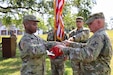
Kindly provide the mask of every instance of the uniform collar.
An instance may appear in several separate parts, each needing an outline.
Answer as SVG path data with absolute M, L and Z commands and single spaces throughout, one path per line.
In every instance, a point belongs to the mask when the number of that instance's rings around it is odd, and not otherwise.
M 102 28 L 98 30 L 93 34 L 96 34 L 102 31 L 105 31 L 105 28 Z
M 78 30 L 76 27 L 76 31 L 82 31 L 83 29 L 83 27 Z
M 32 38 L 34 37 L 34 34 L 30 34 L 25 32 L 24 35 Z

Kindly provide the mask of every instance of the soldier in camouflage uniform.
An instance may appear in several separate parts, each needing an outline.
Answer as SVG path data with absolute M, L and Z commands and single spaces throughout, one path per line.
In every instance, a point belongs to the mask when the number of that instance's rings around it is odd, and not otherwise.
M 36 20 L 36 17 L 32 15 L 27 15 L 23 17 L 23 23 L 25 28 L 25 32 L 22 38 L 19 43 L 20 55 L 20 56 L 22 60 L 22 62 L 21 75 L 45 75 L 45 59 L 47 52 L 46 54 L 46 50 L 55 45 L 56 45 L 56 42 L 47 42 L 42 39 L 41 38 L 34 35 L 33 33 L 35 33 L 37 29 L 37 22 L 38 22 L 40 21 Z
M 51 67 L 52 75 L 64 75 L 64 64 L 66 56 L 65 55 L 61 55 L 61 56 L 56 57 L 58 58 L 52 59 L 51 60 Z M 54 30 L 52 30 L 48 33 L 47 40 L 48 41 L 55 41 L 54 38 Z M 62 41 L 68 39 L 68 37 L 66 33 L 65 32 L 64 37 Z M 56 41 L 61 42 L 59 39 L 56 39 Z
M 84 26 L 84 18 L 80 16 L 79 15 L 76 19 L 76 24 L 77 28 L 72 30 L 72 31 L 69 32 L 69 38 L 70 36 L 69 40 L 74 42 L 85 43 L 86 43 L 89 37 L 89 33 L 90 33 L 89 29 L 84 27 L 83 24 Z M 76 72 L 76 75 L 80 75 L 81 71 L 81 70 L 83 67 L 82 62 L 77 63 L 79 62 L 75 63 L 76 67 L 74 67 L 74 70 L 76 70 L 75 74 Z M 73 66 L 72 65 L 72 67 L 73 67 Z
M 77 42 L 86 43 L 89 37 L 89 32 L 90 32 L 88 28 L 84 28 L 83 24 L 84 26 L 84 18 L 80 16 L 79 15 L 76 19 L 76 24 L 77 28 L 72 30 L 72 31 L 69 32 L 69 40 L 72 41 Z
M 101 13 L 96 13 L 88 17 L 90 18 L 85 22 L 89 25 L 90 31 L 94 33 L 94 34 L 88 41 L 85 47 L 83 47 L 81 43 L 78 43 L 66 41 L 65 42 L 66 45 L 70 45 L 72 47 L 65 47 L 61 45 L 56 46 L 58 47 L 62 50 L 64 54 L 69 54 L 70 59 L 72 63 L 73 73 L 73 75 L 76 75 L 76 70 L 74 70 L 75 64 L 77 62 L 82 62 L 83 64 L 83 68 L 80 70 L 82 70 L 80 74 L 81 75 L 110 75 L 111 70 L 110 67 L 110 62 L 112 55 L 112 48 L 109 37 L 108 36 L 106 32 L 105 31 L 104 25 L 105 23 L 105 19 L 103 13 L 99 12 Z M 79 48 L 75 46 L 80 46 L 80 48 Z M 76 48 L 71 48 L 74 47 Z

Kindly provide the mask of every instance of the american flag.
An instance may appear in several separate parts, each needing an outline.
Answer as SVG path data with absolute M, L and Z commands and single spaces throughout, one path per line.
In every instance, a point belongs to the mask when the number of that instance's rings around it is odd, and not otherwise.
M 54 27 L 54 31 L 55 35 L 54 33 L 55 37 L 55 40 L 58 39 L 61 41 L 63 40 L 64 36 L 64 25 L 62 17 L 62 13 L 64 4 L 64 0 L 54 0 L 54 10 L 55 14 L 54 12 L 55 16 Z

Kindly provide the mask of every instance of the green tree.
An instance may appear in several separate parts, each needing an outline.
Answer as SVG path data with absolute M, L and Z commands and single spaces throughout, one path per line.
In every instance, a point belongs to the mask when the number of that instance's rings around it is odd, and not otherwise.
M 88 17 L 88 16 L 91 12 L 92 7 L 96 4 L 96 0 L 71 0 L 71 2 L 72 6 L 76 7 L 78 10 L 78 14 L 76 15 L 81 16 L 83 16 L 85 20 L 86 21 Z
M 64 21 L 65 30 L 68 32 L 71 30 L 72 30 L 73 27 L 75 27 L 75 21 L 76 15 L 71 15 L 70 11 L 69 13 L 68 11 L 67 15 L 65 15 L 64 19 L 63 17 Z
M 54 17 L 49 17 L 48 19 L 48 23 L 47 26 L 48 24 L 48 28 L 50 31 L 53 27 L 54 29 Z
M 11 17 L 9 16 L 4 16 L 2 20 L 2 24 L 7 26 L 7 27 L 11 25 L 12 24 Z
M 47 14 L 49 19 L 50 18 L 52 18 L 48 20 L 50 20 L 47 24 L 51 26 L 52 24 L 53 26 L 54 21 L 52 21 L 52 19 L 54 14 L 53 10 L 54 12 L 53 5 L 53 0 L 1 0 L 0 3 L 0 4 L 4 4 L 0 6 L 0 18 L 5 18 L 2 20 L 6 20 L 6 19 L 10 21 L 4 22 L 3 22 L 6 26 L 11 24 L 13 19 L 16 21 L 19 21 L 14 23 L 16 23 L 16 26 L 22 25 L 17 23 L 21 23 L 19 22 L 23 20 L 19 20 L 23 18 L 21 17 L 24 16 L 26 14 L 34 14 L 34 15 L 38 13 L 42 15 Z M 66 2 L 65 1 L 65 6 L 63 10 L 63 16 L 66 17 L 66 15 L 69 15 L 71 7 L 76 7 L 78 10 L 78 14 L 76 15 L 80 15 L 84 17 L 86 21 L 88 15 L 89 15 L 91 9 L 94 3 L 95 4 L 95 2 L 94 2 L 95 0 L 65 0 Z M 39 23 L 39 27 L 40 26 L 47 26 L 45 25 L 40 25 L 41 24 L 45 24 L 43 23 Z M 65 25 L 70 25 L 65 21 L 66 22 Z M 41 27 L 44 28 L 46 29 L 46 27 Z M 70 14 L 71 16 L 74 14 Z M 5 7 L 4 5 L 5 3 Z M 73 18 L 72 16 L 71 18 Z M 41 18 L 42 20 L 42 17 Z
M 48 29 L 47 25 L 44 24 L 44 20 L 43 20 L 39 18 L 40 22 L 38 22 L 38 29 L 43 29 L 43 30 L 45 33 Z
M 0 3 L 0 4 L 4 4 L 6 6 L 0 6 L 0 18 L 4 18 L 2 19 L 1 19 L 3 24 L 7 26 L 7 27 L 11 25 L 12 23 L 16 25 L 17 26 L 21 27 L 22 29 L 21 25 L 22 27 L 22 16 L 26 15 L 27 14 L 35 14 L 33 15 L 37 14 L 37 11 L 40 15 L 41 14 L 43 13 L 44 15 L 45 8 L 43 7 L 47 7 L 43 4 L 46 3 L 44 1 L 46 0 L 1 0 Z M 45 26 L 44 23 L 39 23 L 39 26 L 42 26 L 40 27 L 45 29 L 44 30 L 48 28 L 44 27 Z M 44 8 L 44 12 L 43 10 Z
M 63 11 L 63 16 L 64 20 L 63 18 L 64 21 L 65 29 L 68 30 L 72 29 L 72 27 L 75 27 L 75 20 L 76 16 L 83 16 L 85 20 L 86 21 L 88 17 L 88 16 L 91 12 L 91 10 L 94 4 L 96 4 L 95 0 L 65 0 L 65 3 Z M 49 15 L 49 19 L 48 20 L 49 24 L 47 24 L 53 28 L 54 26 L 53 27 L 54 23 L 54 17 L 53 19 L 54 15 L 53 8 L 51 6 L 52 6 L 54 5 L 50 4 L 50 7 L 47 7 L 50 9 L 51 7 L 51 10 L 47 11 L 50 13 L 48 13 Z M 71 10 L 69 10 L 73 7 L 74 7 L 78 9 L 78 13 L 74 14 L 71 14 Z M 53 2 L 53 0 L 49 0 L 49 3 L 51 3 Z M 51 18 L 50 16 L 51 14 Z

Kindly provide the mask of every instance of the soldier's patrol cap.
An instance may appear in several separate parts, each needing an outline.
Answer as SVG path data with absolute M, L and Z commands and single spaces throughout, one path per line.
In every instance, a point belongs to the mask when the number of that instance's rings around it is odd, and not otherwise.
M 31 21 L 40 22 L 39 19 L 38 21 L 34 15 L 26 15 L 23 17 L 23 21 Z
M 85 19 L 81 16 L 79 16 L 75 19 L 77 20 L 78 19 L 83 20 Z
M 87 25 L 94 21 L 96 19 L 105 19 L 104 14 L 102 12 L 98 12 L 100 13 L 97 13 L 90 15 L 87 21 L 86 22 Z

